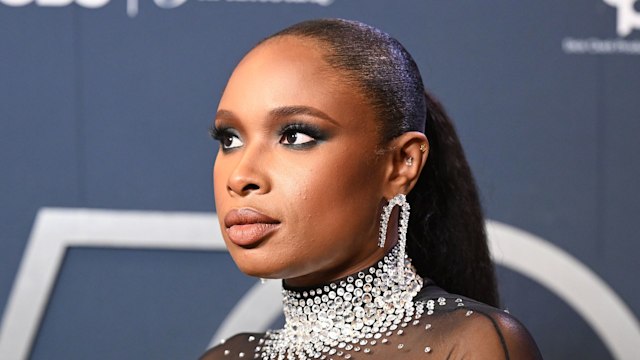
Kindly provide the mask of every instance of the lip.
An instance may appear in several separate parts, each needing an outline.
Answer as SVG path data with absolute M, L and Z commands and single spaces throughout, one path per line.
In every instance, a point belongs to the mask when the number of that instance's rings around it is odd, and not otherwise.
M 262 241 L 265 237 L 278 229 L 280 225 L 279 221 L 255 210 L 247 208 L 242 208 L 229 211 L 224 218 L 224 224 L 230 241 L 239 246 L 246 247 L 253 246 Z

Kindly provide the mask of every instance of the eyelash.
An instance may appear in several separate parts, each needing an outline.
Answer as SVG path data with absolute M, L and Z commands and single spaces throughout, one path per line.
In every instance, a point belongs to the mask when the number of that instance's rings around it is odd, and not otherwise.
M 309 136 L 314 140 L 301 144 L 285 144 L 285 146 L 295 148 L 301 149 L 305 148 L 309 148 L 315 145 L 319 142 L 326 140 L 327 136 L 317 127 L 309 124 L 303 123 L 291 123 L 282 127 L 279 133 L 281 139 L 290 134 L 300 133 Z
M 228 130 L 228 128 L 220 128 L 213 125 L 211 125 L 208 130 L 211 137 L 213 139 L 217 141 L 222 141 L 223 137 L 227 134 Z
M 217 127 L 213 125 L 209 129 L 209 133 L 212 138 L 220 143 L 223 152 L 227 152 L 232 150 L 235 148 L 226 148 L 224 145 L 224 140 L 228 137 L 238 137 L 238 135 L 231 131 L 231 127 Z
M 318 143 L 327 139 L 327 135 L 317 127 L 306 123 L 291 123 L 283 126 L 278 133 L 281 139 L 285 136 L 290 134 L 299 133 L 306 135 L 314 139 L 313 140 L 302 144 L 283 144 L 284 146 L 299 149 L 303 149 L 312 147 Z M 230 127 L 217 127 L 213 125 L 209 129 L 210 136 L 222 144 L 227 137 L 240 137 L 232 131 Z M 230 151 L 235 148 L 226 148 L 222 146 L 222 151 Z

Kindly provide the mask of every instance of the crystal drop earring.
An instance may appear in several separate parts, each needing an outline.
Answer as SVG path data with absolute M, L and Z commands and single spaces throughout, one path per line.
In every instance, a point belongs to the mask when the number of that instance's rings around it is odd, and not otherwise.
M 404 284 L 406 280 L 404 276 L 407 264 L 405 262 L 407 257 L 406 252 L 407 235 L 410 211 L 410 206 L 404 194 L 398 194 L 387 203 L 382 212 L 378 245 L 380 248 L 384 247 L 387 233 L 387 228 L 393 208 L 396 205 L 400 207 L 400 215 L 398 227 L 398 242 L 395 246 L 394 251 L 397 257 L 396 259 L 397 263 L 396 271 L 392 271 L 399 279 L 400 284 Z
M 382 248 L 385 244 L 387 233 L 387 228 L 393 208 L 397 205 L 401 208 L 399 224 L 398 225 L 398 230 L 400 247 L 404 249 L 406 245 L 406 234 L 408 229 L 408 225 L 410 212 L 410 205 L 406 200 L 406 196 L 403 194 L 398 194 L 387 203 L 382 210 L 379 233 L 378 246 Z

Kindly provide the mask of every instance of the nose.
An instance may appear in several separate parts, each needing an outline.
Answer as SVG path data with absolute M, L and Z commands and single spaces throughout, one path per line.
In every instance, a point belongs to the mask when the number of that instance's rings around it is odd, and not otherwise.
M 258 194 L 263 194 L 269 192 L 269 183 L 265 158 L 266 154 L 258 149 L 251 149 L 247 147 L 242 154 L 238 154 L 238 160 L 231 172 L 227 181 L 227 189 L 230 193 L 242 196 L 246 196 L 253 193 Z

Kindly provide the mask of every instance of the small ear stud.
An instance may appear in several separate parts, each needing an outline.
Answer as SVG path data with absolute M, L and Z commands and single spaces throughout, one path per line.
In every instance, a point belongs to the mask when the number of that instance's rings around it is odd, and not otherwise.
M 419 150 L 423 153 L 426 152 L 427 148 L 426 144 L 425 143 L 421 143 L 423 144 L 420 144 Z
M 413 164 L 413 157 L 408 157 L 405 161 L 406 165 L 408 166 L 412 166 Z

